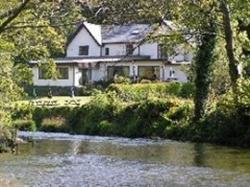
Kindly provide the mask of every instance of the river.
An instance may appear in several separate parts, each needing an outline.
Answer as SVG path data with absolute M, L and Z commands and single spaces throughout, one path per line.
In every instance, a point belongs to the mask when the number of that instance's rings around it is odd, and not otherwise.
M 233 148 L 208 144 L 204 144 L 186 143 L 168 140 L 134 139 L 111 137 L 101 137 L 72 135 L 59 133 L 46 133 L 38 132 L 34 133 L 24 132 L 19 132 L 19 136 L 26 139 L 32 138 L 32 143 L 20 144 L 16 154 L 0 154 L 0 186 L 19 187 L 25 186 L 44 187 L 94 187 L 98 186 L 103 187 L 149 187 L 153 186 L 166 187 L 201 187 L 205 186 L 232 187 L 250 187 L 250 149 Z

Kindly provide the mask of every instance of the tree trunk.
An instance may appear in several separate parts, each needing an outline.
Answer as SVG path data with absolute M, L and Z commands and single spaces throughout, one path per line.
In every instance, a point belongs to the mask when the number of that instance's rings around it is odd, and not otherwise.
M 198 49 L 198 52 L 195 61 L 195 75 L 196 73 L 195 81 L 195 86 L 196 88 L 194 97 L 195 111 L 194 122 L 198 123 L 200 119 L 204 116 L 206 109 L 207 102 L 209 91 L 210 84 L 212 80 L 212 63 L 214 62 L 213 55 L 215 47 L 216 41 L 216 28 L 215 24 L 212 19 L 207 27 L 202 30 L 206 32 L 207 33 L 213 33 L 211 34 L 204 34 L 202 35 L 200 40 L 201 44 Z
M 234 92 L 235 94 L 237 91 L 237 81 L 240 76 L 240 74 L 238 70 L 238 64 L 239 64 L 235 56 L 234 50 L 235 46 L 234 47 L 233 29 L 231 24 L 231 20 L 230 9 L 227 3 L 223 0 L 221 0 L 221 2 L 220 7 L 223 14 L 223 23 L 225 38 L 226 44 L 226 48 L 229 65 L 229 72 L 231 80 L 231 84 Z

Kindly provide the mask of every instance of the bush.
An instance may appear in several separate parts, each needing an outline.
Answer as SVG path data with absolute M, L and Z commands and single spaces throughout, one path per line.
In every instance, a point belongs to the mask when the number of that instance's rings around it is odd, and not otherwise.
M 66 119 L 70 118 L 70 116 L 73 116 L 73 111 L 78 108 L 64 107 L 58 107 L 50 108 L 42 107 L 44 108 L 36 107 L 34 110 L 33 114 L 33 118 L 32 118 L 35 122 L 38 130 L 39 130 L 42 124 L 43 119 L 48 118 L 59 117 L 63 116 Z
M 195 89 L 195 87 L 193 83 L 183 83 L 179 93 L 178 96 L 179 96 L 183 98 L 193 98 Z
M 113 133 L 113 124 L 110 122 L 106 120 L 101 121 L 98 125 L 98 127 L 100 134 L 101 135 L 106 136 L 114 134 Z
M 70 132 L 71 130 L 71 129 L 67 124 L 65 118 L 61 117 L 53 117 L 49 118 L 44 118 L 42 121 L 41 125 L 40 130 L 47 132 Z
M 14 129 L 10 129 L 9 127 L 6 127 L 2 125 L 0 125 L 0 153 L 10 151 L 14 149 L 16 145 L 16 133 Z
M 162 83 L 134 84 L 130 85 L 118 84 L 112 84 L 107 88 L 106 92 L 115 91 L 122 100 L 127 101 L 141 101 L 146 99 L 151 96 L 161 98 L 166 97 L 170 95 L 179 97 L 188 98 L 192 97 L 193 93 L 193 85 L 189 83 L 182 84 L 177 82 L 173 82 L 171 83 Z
M 24 131 L 34 131 L 36 130 L 36 126 L 34 121 L 32 120 L 17 120 L 13 122 L 13 127 L 19 130 Z
M 28 120 L 32 119 L 34 108 L 32 105 L 23 103 L 21 104 L 16 104 L 12 109 L 12 118 L 13 120 L 22 119 Z
M 121 76 L 116 76 L 114 79 L 114 83 L 119 84 L 130 84 L 132 82 L 130 78 Z

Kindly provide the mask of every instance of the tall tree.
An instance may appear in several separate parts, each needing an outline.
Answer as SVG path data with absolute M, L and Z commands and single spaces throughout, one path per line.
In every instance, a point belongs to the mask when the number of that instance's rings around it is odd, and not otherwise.
M 14 101 L 20 95 L 21 91 L 20 87 L 30 75 L 27 64 L 30 60 L 39 59 L 46 59 L 52 56 L 63 54 L 64 44 L 70 30 L 82 19 L 81 14 L 81 2 L 66 0 L 63 1 L 59 0 L 49 1 L 51 0 L 10 0 L 8 1 L 0 1 L 0 58 L 1 62 L 0 75 L 0 124 L 7 122 L 10 102 Z

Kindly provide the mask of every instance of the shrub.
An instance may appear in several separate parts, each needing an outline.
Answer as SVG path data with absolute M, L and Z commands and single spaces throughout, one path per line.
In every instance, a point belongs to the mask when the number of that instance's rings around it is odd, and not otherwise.
M 170 95 L 180 97 L 186 98 L 190 98 L 193 94 L 193 88 L 192 84 L 186 83 L 188 84 L 182 84 L 177 82 L 173 82 L 171 83 L 162 83 L 142 84 L 134 84 L 130 85 L 118 84 L 112 84 L 107 88 L 106 92 L 108 92 L 112 91 L 116 92 L 119 97 L 123 100 L 128 101 L 141 101 L 146 99 L 151 96 L 161 98 L 166 97 Z
M 32 120 L 15 120 L 13 123 L 13 127 L 19 130 L 24 131 L 34 131 L 36 130 L 36 126 L 34 121 Z
M 98 134 L 106 136 L 108 135 L 112 135 L 113 132 L 114 134 L 113 129 L 113 123 L 110 122 L 106 120 L 101 121 L 98 125 L 98 128 L 100 133 Z
M 250 84 L 249 84 L 247 79 L 243 81 L 239 82 L 238 88 L 237 99 L 237 103 L 232 92 L 233 91 L 229 91 L 218 100 L 214 109 L 214 110 L 209 113 L 202 122 L 201 129 L 199 130 L 200 136 L 205 141 L 238 145 L 250 145 L 249 140 L 250 124 L 249 126 L 250 116 L 250 96 L 249 92 L 250 88 Z
M 114 83 L 119 84 L 130 84 L 132 82 L 130 78 L 121 76 L 116 76 L 114 79 Z
M 20 119 L 25 119 L 29 120 L 32 119 L 33 111 L 34 111 L 34 107 L 32 105 L 23 103 L 21 104 L 16 104 L 12 109 L 12 118 L 13 120 Z
M 50 118 L 44 118 L 42 121 L 41 125 L 40 130 L 47 132 L 70 132 L 71 130 L 71 129 L 66 123 L 66 122 L 65 118 L 61 117 L 52 117 Z
M 16 133 L 14 129 L 9 129 L 11 128 L 1 125 L 0 126 L 0 153 L 10 151 L 10 150 L 15 148 L 16 144 Z
M 180 93 L 177 95 L 183 98 L 193 98 L 195 89 L 195 87 L 193 83 L 183 83 L 181 89 L 180 88 Z
M 73 114 L 72 112 L 78 108 L 64 107 L 58 107 L 50 108 L 42 107 L 44 108 L 38 107 L 37 106 L 34 110 L 33 114 L 33 118 L 32 118 L 35 122 L 38 129 L 39 130 L 41 126 L 43 119 L 48 118 L 59 117 L 63 116 L 66 119 L 71 118 L 69 117 L 74 115 Z

